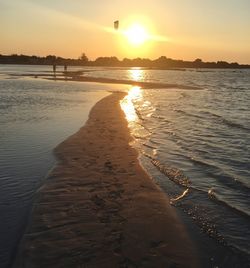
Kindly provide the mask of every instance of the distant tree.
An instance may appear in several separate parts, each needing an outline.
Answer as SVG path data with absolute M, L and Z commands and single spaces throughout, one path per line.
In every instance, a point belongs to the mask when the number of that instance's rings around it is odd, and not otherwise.
M 193 64 L 195 65 L 192 67 L 198 68 L 202 68 L 204 64 L 203 63 L 202 59 L 198 58 L 195 60 L 194 60 Z
M 88 58 L 85 53 L 82 53 L 80 57 L 79 56 L 79 60 L 81 60 L 83 62 L 88 62 Z
M 202 59 L 198 58 L 193 62 L 196 63 L 202 63 Z
M 224 61 L 217 61 L 217 67 L 222 68 L 229 68 L 230 66 L 228 62 Z
M 122 65 L 128 67 L 132 65 L 132 60 L 127 58 L 124 58 L 122 61 Z
M 158 59 L 154 60 L 154 65 L 158 67 L 166 67 L 168 64 L 168 60 L 166 56 L 160 56 Z
M 234 62 L 230 64 L 230 67 L 234 68 L 238 68 L 239 66 L 240 65 L 236 62 Z
M 118 58 L 113 56 L 114 57 L 99 57 L 95 60 L 95 64 L 99 66 L 117 66 L 119 65 L 119 61 Z
M 177 60 L 169 58 L 162 56 L 157 59 L 152 60 L 145 58 L 137 58 L 131 59 L 125 58 L 121 61 L 116 57 L 100 57 L 93 61 L 88 60 L 88 59 L 84 52 L 80 57 L 76 59 L 57 57 L 54 55 L 49 55 L 45 57 L 32 55 L 32 56 L 19 54 L 6 55 L 0 54 L 0 63 L 3 64 L 50 64 L 65 65 L 80 66 L 84 65 L 95 66 L 113 66 L 136 67 L 163 68 L 211 68 L 246 68 L 250 69 L 250 65 L 243 65 L 236 62 L 230 63 L 225 61 L 211 62 L 204 62 L 198 58 L 193 61 L 189 61 Z
M 56 56 L 54 55 L 49 55 L 45 57 L 47 58 L 45 59 L 50 60 L 56 60 Z

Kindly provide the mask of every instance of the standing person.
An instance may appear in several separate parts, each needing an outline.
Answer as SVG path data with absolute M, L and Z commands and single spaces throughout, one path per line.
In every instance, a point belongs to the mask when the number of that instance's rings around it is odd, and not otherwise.
M 53 71 L 55 75 L 56 72 L 56 64 L 54 62 L 53 67 Z
M 67 65 L 65 63 L 64 68 L 64 75 L 66 82 L 67 80 Z

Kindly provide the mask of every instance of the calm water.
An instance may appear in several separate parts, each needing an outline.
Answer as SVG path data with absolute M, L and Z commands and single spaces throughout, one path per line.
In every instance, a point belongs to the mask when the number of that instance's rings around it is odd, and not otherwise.
M 108 94 L 107 90 L 113 87 L 103 86 L 95 84 L 87 84 L 70 82 L 57 82 L 38 79 L 25 79 L 9 76 L 9 74 L 19 74 L 23 72 L 46 72 L 50 69 L 45 66 L 0 66 L 0 220 L 0 267 L 9 267 L 12 260 L 13 260 L 16 248 L 26 226 L 34 194 L 44 180 L 55 163 L 55 161 L 52 151 L 57 145 L 79 129 L 87 120 L 89 111 L 96 102 Z
M 135 145 L 141 153 L 141 161 L 146 169 L 170 197 L 172 205 L 178 207 L 196 225 L 206 234 L 222 244 L 249 257 L 250 253 L 250 151 L 250 70 L 189 70 L 183 71 L 157 70 L 94 68 L 89 68 L 84 75 L 141 81 L 158 82 L 199 87 L 199 90 L 163 89 L 141 89 L 137 87 L 132 88 L 125 103 L 129 125 L 136 141 Z M 0 236 L 4 243 L 0 243 L 0 261 L 7 264 L 24 229 L 34 193 L 54 163 L 52 150 L 56 145 L 78 129 L 86 120 L 90 107 L 99 99 L 107 94 L 106 89 L 124 87 L 118 86 L 48 81 L 39 79 L 23 79 L 13 74 L 36 73 L 50 74 L 50 66 L 1 66 L 0 71 L 0 167 L 0 207 L 1 221 Z

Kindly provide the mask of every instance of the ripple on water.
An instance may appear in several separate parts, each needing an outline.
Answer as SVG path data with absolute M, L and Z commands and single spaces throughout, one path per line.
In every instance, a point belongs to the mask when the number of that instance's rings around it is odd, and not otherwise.
M 147 160 L 142 157 L 142 162 L 153 176 L 170 196 L 173 199 L 178 199 L 173 204 L 186 211 L 208 235 L 250 256 L 249 247 L 250 235 L 249 228 L 250 222 L 249 199 L 250 191 L 249 170 L 250 156 L 249 152 L 250 144 L 250 119 L 249 104 L 250 96 L 249 83 L 250 75 L 243 71 L 241 78 L 237 77 L 238 73 L 223 72 L 223 77 L 225 81 L 221 83 L 221 73 L 212 72 L 207 77 L 208 81 L 202 80 L 205 76 L 201 73 L 193 75 L 193 79 L 201 79 L 196 81 L 196 85 L 206 84 L 206 90 L 193 92 L 188 90 L 164 90 L 150 89 L 142 91 L 142 98 L 133 100 L 135 106 L 140 112 L 138 119 L 140 124 L 151 131 L 150 136 L 142 141 L 138 140 L 140 150 Z M 231 79 L 240 84 L 239 90 L 229 85 Z M 149 112 L 144 102 L 151 103 L 151 117 L 146 116 Z M 238 80 L 245 78 L 245 84 Z M 137 128 L 136 123 L 132 132 Z M 184 81 L 179 78 L 181 84 Z M 156 149 L 157 155 L 153 154 Z M 171 82 L 172 76 L 168 82 Z

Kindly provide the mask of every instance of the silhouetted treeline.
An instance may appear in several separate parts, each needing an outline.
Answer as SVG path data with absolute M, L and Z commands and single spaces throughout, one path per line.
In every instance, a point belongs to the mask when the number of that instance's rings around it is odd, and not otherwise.
M 0 55 L 0 64 L 10 64 L 39 65 L 54 65 L 52 64 L 61 65 L 77 65 L 75 66 L 82 65 L 86 65 L 87 62 L 88 64 L 88 59 L 84 54 L 80 57 L 78 59 L 74 59 L 58 57 L 53 55 L 49 55 L 45 57 L 34 56 L 20 55 L 14 54 L 12 55 Z
M 131 59 L 125 58 L 122 60 L 120 60 L 116 57 L 98 57 L 95 61 L 90 61 L 87 56 L 83 53 L 78 59 L 65 58 L 59 57 L 53 55 L 49 55 L 45 57 L 34 56 L 20 55 L 15 54 L 13 55 L 0 55 L 0 64 L 22 64 L 45 65 L 54 65 L 52 64 L 60 65 L 83 66 L 99 66 L 122 67 L 135 67 L 158 68 L 162 69 L 173 68 L 250 68 L 250 65 L 244 64 L 238 64 L 237 62 L 229 63 L 225 61 L 209 62 L 203 62 L 200 58 L 193 61 L 176 60 L 162 56 L 157 59 L 152 60 L 145 58 L 139 58 Z

